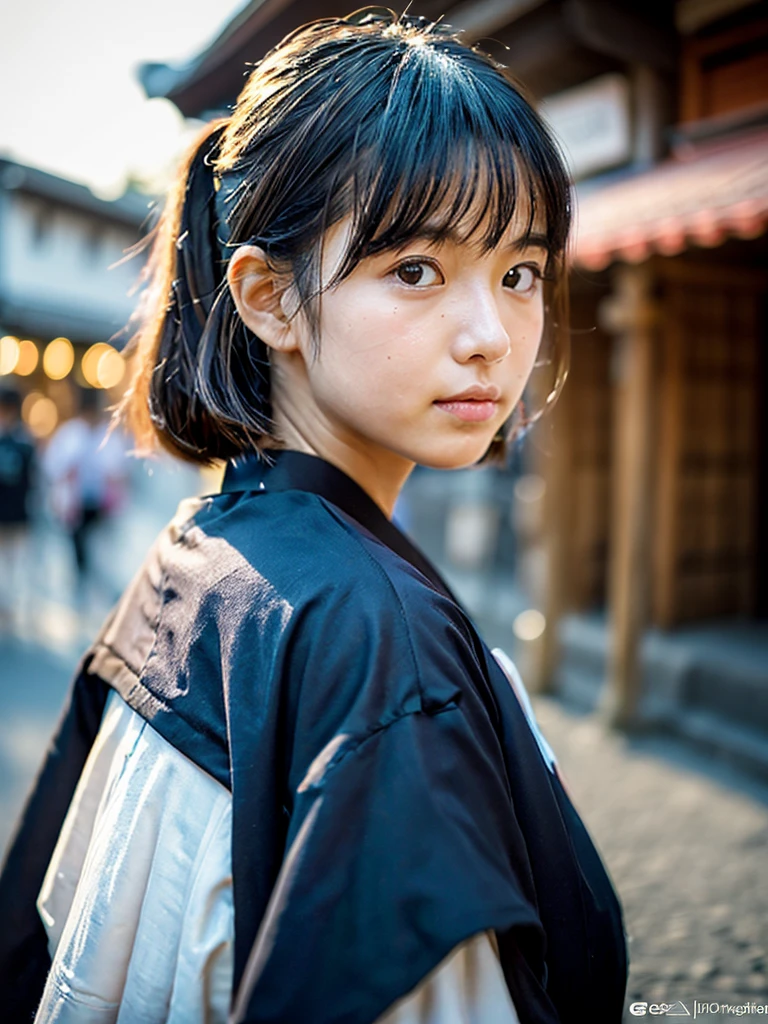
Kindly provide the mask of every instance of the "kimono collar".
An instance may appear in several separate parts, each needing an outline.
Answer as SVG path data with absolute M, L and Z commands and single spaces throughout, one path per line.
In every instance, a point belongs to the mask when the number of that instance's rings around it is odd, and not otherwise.
M 458 604 L 457 600 L 436 569 L 389 519 L 363 488 L 339 468 L 317 456 L 292 450 L 283 450 L 269 455 L 275 462 L 271 466 L 255 455 L 242 456 L 228 464 L 222 486 L 222 492 L 252 491 L 265 490 L 271 492 L 298 490 L 314 493 L 330 502 L 423 574 L 442 593 Z

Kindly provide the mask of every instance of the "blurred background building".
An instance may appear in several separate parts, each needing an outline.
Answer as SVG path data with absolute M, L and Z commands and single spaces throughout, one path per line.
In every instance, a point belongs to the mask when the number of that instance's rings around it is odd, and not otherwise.
M 551 420 L 536 427 L 508 472 L 414 475 L 403 496 L 400 518 L 454 583 L 493 641 L 511 645 L 533 689 L 558 692 L 624 726 L 663 725 L 763 767 L 768 716 L 768 417 L 763 397 L 768 383 L 765 330 L 768 179 L 768 4 L 754 0 L 679 0 L 675 5 L 591 0 L 420 0 L 408 13 L 446 20 L 510 68 L 534 95 L 561 140 L 573 173 L 577 226 L 573 246 L 571 375 Z M 252 0 L 208 47 L 183 66 L 145 64 L 139 73 L 147 95 L 168 97 L 186 117 L 206 118 L 227 112 L 243 83 L 244 69 L 304 20 L 348 14 L 350 5 L 334 0 Z
M 130 292 L 137 286 L 141 260 L 126 260 L 126 254 L 140 241 L 150 198 L 131 191 L 111 202 L 96 197 L 88 188 L 41 170 L 0 157 L 0 373 L 15 384 L 24 399 L 23 418 L 33 435 L 42 440 L 51 435 L 60 421 L 73 416 L 75 403 L 74 385 L 101 388 L 116 394 L 126 372 L 120 353 L 126 340 L 124 329 L 136 303 Z

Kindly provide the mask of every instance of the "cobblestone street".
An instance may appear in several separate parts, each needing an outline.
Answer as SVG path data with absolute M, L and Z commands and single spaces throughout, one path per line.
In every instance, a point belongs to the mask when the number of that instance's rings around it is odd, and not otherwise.
M 768 1003 L 768 788 L 672 739 L 660 736 L 626 737 L 605 731 L 595 718 L 570 710 L 551 698 L 536 697 L 534 703 L 539 723 L 558 757 L 571 795 L 601 853 L 623 902 L 630 953 L 630 976 L 627 1002 L 672 1003 L 680 999 L 693 1017 L 693 1000 L 718 1003 Z M 732 1019 L 732 1015 L 720 1012 L 702 1017 L 710 1021 Z M 742 1014 L 747 1019 L 766 1019 L 764 1015 Z M 625 1021 L 638 1019 L 625 1010 Z M 677 1019 L 685 1015 L 678 1006 Z

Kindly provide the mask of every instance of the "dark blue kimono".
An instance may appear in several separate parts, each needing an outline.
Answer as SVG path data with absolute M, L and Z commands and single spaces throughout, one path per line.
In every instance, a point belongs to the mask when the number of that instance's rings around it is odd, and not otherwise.
M 622 910 L 600 858 L 568 796 L 544 758 L 509 682 L 443 580 L 355 482 L 319 457 L 284 451 L 271 469 L 253 458 L 229 468 L 221 494 L 184 502 L 81 663 L 65 715 L 0 878 L 0 978 L 5 1021 L 30 1020 L 49 966 L 45 936 L 34 903 L 111 686 L 168 741 L 231 790 L 233 801 L 233 867 L 235 918 L 235 1021 L 295 1024 L 369 1024 L 422 980 L 458 943 L 479 932 L 495 929 L 504 975 L 522 1024 L 620 1024 L 628 976 Z

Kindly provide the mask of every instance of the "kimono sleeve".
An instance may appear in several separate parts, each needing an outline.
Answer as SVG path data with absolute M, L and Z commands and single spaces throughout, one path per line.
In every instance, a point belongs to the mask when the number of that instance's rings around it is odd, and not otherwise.
M 284 861 L 240 984 L 232 1018 L 238 1022 L 306 1021 L 318 1024 L 369 1024 L 419 983 L 459 942 L 493 928 L 514 951 L 508 959 L 515 969 L 505 977 L 522 1022 L 555 1023 L 559 1018 L 547 995 L 544 932 L 536 910 L 526 851 L 501 768 L 478 738 L 460 704 L 454 701 L 435 713 L 410 712 L 360 738 L 337 734 L 314 761 L 298 789 Z

